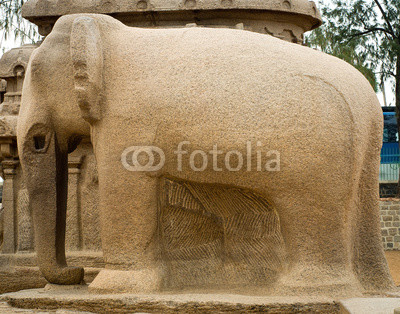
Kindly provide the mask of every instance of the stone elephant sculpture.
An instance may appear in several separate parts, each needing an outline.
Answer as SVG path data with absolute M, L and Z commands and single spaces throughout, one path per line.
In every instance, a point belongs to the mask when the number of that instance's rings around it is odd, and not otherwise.
M 18 147 L 33 211 L 36 247 L 40 269 L 49 282 L 59 284 L 79 284 L 83 277 L 83 269 L 66 265 L 64 244 L 67 177 L 67 154 L 75 148 L 81 137 L 90 136 L 98 166 L 103 254 L 106 266 L 89 287 L 95 291 L 148 292 L 163 289 L 166 278 L 164 260 L 160 255 L 159 217 L 160 182 L 165 179 L 212 188 L 240 189 L 267 201 L 276 213 L 286 252 L 280 269 L 273 279 L 260 279 L 265 285 L 261 293 L 301 293 L 305 291 L 343 291 L 356 293 L 389 289 L 392 285 L 381 243 L 378 207 L 378 169 L 382 132 L 382 115 L 378 101 L 367 80 L 350 65 L 331 56 L 268 36 L 241 30 L 204 28 L 158 29 L 129 28 L 109 16 L 85 14 L 60 17 L 50 34 L 32 55 L 26 75 L 18 124 Z M 128 147 L 157 147 L 164 166 L 154 171 L 128 171 L 121 162 L 121 155 Z M 244 223 L 241 228 L 263 246 L 269 228 L 248 230 L 253 225 Z M 279 171 L 265 171 L 267 150 L 279 151 Z M 231 209 L 239 206 L 226 197 L 221 207 Z M 220 167 L 229 158 L 222 152 L 231 152 L 233 167 Z M 255 272 L 264 265 L 256 262 L 247 270 Z M 206 161 L 214 160 L 219 167 L 203 167 Z M 143 154 L 134 156 L 143 164 L 149 161 Z M 238 258 L 231 263 L 239 270 L 243 261 Z M 229 291 L 231 284 L 215 286 Z M 208 155 L 217 146 L 218 153 Z M 275 258 L 262 256 L 262 261 Z M 254 210 L 244 206 L 243 212 Z

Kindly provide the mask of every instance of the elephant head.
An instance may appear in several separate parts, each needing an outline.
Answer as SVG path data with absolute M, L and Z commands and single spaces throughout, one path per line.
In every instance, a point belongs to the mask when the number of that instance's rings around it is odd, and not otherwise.
M 33 54 L 29 63 L 23 89 L 21 108 L 18 123 L 18 148 L 32 208 L 35 228 L 35 239 L 38 264 L 44 276 L 52 284 L 79 284 L 83 279 L 83 268 L 67 267 L 65 252 L 65 238 L 68 170 L 68 153 L 75 149 L 81 138 L 90 135 L 90 125 L 99 120 L 102 83 L 102 53 L 101 40 L 96 23 L 92 18 L 84 16 L 67 16 L 58 21 L 53 31 Z

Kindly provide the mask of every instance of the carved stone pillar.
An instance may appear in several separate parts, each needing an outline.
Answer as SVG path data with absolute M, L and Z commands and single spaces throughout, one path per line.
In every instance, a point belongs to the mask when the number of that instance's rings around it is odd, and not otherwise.
M 21 188 L 15 193 L 17 197 L 17 208 L 18 230 L 18 252 L 34 252 L 34 244 L 33 223 L 32 214 L 29 202 L 29 196 L 28 192 L 26 188 Z
M 6 88 L 7 84 L 6 80 L 0 79 L 0 103 L 3 103 L 4 99 L 4 95 L 6 91 Z
M 21 98 L 22 88 L 25 72 L 29 58 L 36 46 L 32 45 L 26 45 L 22 47 L 12 49 L 3 55 L 0 61 L 0 93 L 2 94 L 0 106 L 0 161 L 2 161 L 4 185 L 3 186 L 3 200 L 4 214 L 3 242 L 2 253 L 13 253 L 17 251 L 33 251 L 33 235 L 32 218 L 29 205 L 29 199 L 27 191 L 24 187 L 20 165 L 19 167 L 16 137 L 16 128 Z
M 80 199 L 78 186 L 80 174 L 81 172 L 82 156 L 69 156 L 68 165 L 68 191 L 67 214 L 66 241 L 66 249 L 69 251 L 76 251 L 82 249 L 82 237 L 81 216 Z
M 4 180 L 3 187 L 3 192 L 4 222 L 3 221 L 4 231 L 2 251 L 4 253 L 15 253 L 17 246 L 17 218 L 15 202 L 15 195 L 14 178 L 16 174 L 16 168 L 19 162 L 14 160 L 4 160 L 2 164 Z

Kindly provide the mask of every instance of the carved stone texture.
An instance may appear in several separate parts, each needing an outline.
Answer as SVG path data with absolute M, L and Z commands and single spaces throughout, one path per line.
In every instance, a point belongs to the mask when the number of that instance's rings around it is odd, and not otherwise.
M 6 119 L 10 117 L 0 117 L 0 136 L 5 137 L 15 137 L 16 121 L 16 119 Z
M 34 249 L 33 224 L 32 219 L 32 215 L 29 204 L 29 196 L 26 188 L 18 191 L 17 196 L 18 197 L 17 201 L 18 233 L 18 251 L 33 251 Z
M 160 219 L 160 225 L 162 254 L 167 266 L 166 287 L 170 288 L 197 287 L 214 285 L 219 286 L 227 284 L 234 287 L 240 287 L 244 285 L 257 284 L 265 285 L 275 281 L 278 275 L 286 267 L 286 251 L 280 228 L 279 216 L 266 199 L 251 192 L 238 189 L 220 186 L 210 186 L 193 183 L 179 183 L 169 180 L 165 180 L 161 189 L 166 194 L 161 196 Z
M 272 35 L 290 42 L 303 43 L 303 33 L 321 25 L 322 21 L 320 14 L 314 2 L 306 0 L 225 0 L 218 1 L 212 0 L 183 0 L 175 1 L 153 0 L 140 0 L 132 1 L 128 0 L 98 1 L 89 0 L 79 1 L 49 0 L 29 0 L 23 7 L 22 14 L 26 18 L 39 26 L 39 30 L 42 35 L 49 34 L 55 22 L 59 16 L 75 13 L 97 13 L 110 14 L 127 25 L 138 27 L 183 27 L 189 25 L 208 27 L 224 27 L 242 29 Z
M 76 251 L 81 249 L 82 245 L 81 211 L 78 188 L 78 184 L 79 176 L 81 171 L 82 155 L 76 156 L 68 156 L 68 189 L 67 212 L 67 218 L 66 241 L 66 250 L 71 251 Z
M 21 47 L 12 49 L 4 54 L 0 60 L 0 78 L 4 78 L 5 93 L 0 106 L 0 159 L 2 162 L 4 184 L 3 191 L 3 203 L 5 220 L 3 253 L 14 253 L 18 251 L 32 251 L 34 247 L 32 215 L 30 211 L 28 193 L 23 183 L 21 169 L 18 160 L 18 156 L 16 140 L 16 128 L 21 98 L 22 86 L 27 65 L 31 54 L 36 47 L 35 45 L 26 45 Z
M 0 115 L 18 115 L 21 98 L 22 87 L 26 69 L 30 56 L 35 48 L 38 46 L 35 45 L 25 45 L 18 48 L 14 48 L 5 53 L 0 60 L 0 78 L 5 79 L 7 83 L 6 92 L 4 95 L 4 99 L 0 107 Z
M 68 180 L 67 224 L 66 235 L 66 247 L 68 251 L 101 251 L 100 228 L 98 204 L 98 183 L 96 165 L 91 144 L 85 139 L 69 157 L 68 162 L 69 171 Z
M 4 100 L 4 95 L 6 91 L 7 81 L 2 79 L 0 79 L 0 102 L 1 104 Z
M 78 149 L 83 149 L 87 151 L 83 158 L 78 188 L 80 193 L 81 209 L 82 239 L 82 249 L 89 251 L 101 251 L 100 222 L 100 215 L 98 185 L 98 177 L 95 157 L 90 143 L 83 142 Z
M 17 218 L 16 220 L 17 215 L 15 203 L 16 201 L 14 195 L 16 188 L 16 182 L 15 177 L 17 173 L 16 168 L 18 164 L 18 161 L 11 160 L 7 160 L 2 162 L 3 179 L 4 179 L 3 186 L 3 201 L 2 203 L 4 210 L 3 227 L 4 225 L 3 238 L 3 242 L 2 253 L 15 253 L 17 248 Z
M 196 27 L 165 29 L 131 28 L 107 15 L 78 14 L 62 16 L 32 58 L 26 78 L 17 130 L 20 158 L 32 208 L 39 266 L 48 281 L 57 284 L 79 284 L 83 277 L 82 268 L 67 267 L 64 246 L 67 198 L 68 153 L 74 150 L 80 138 L 90 138 L 97 163 L 102 248 L 106 266 L 89 286 L 92 291 L 149 293 L 178 286 L 206 291 L 214 286 L 227 293 L 237 288 L 244 293 L 277 294 L 322 294 L 361 295 L 364 291 L 382 292 L 394 288 L 383 251 L 379 226 L 378 175 L 382 137 L 382 112 L 374 91 L 363 75 L 347 63 L 309 48 L 291 44 L 271 36 L 224 28 L 206 28 Z M 139 145 L 163 153 L 166 162 L 156 172 L 129 171 L 123 156 L 127 148 L 137 150 Z M 160 196 L 160 182 L 164 177 L 179 184 L 161 193 L 169 199 L 163 202 Z M 268 169 L 270 152 L 280 152 L 280 167 L 273 172 Z M 242 155 L 243 167 L 232 170 L 227 153 L 236 156 Z M 217 169 L 209 153 L 216 145 L 221 152 L 216 159 Z M 203 169 L 199 158 L 205 154 L 208 163 Z M 175 274 L 188 275 L 186 283 Z M 210 280 L 201 280 L 201 272 Z M 193 275 L 186 268 L 199 271 Z

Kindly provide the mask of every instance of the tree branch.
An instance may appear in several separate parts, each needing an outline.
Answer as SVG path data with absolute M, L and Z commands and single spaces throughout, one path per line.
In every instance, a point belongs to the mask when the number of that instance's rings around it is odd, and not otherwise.
M 378 31 L 381 31 L 385 33 L 386 34 L 391 34 L 391 32 L 383 28 L 377 27 L 375 28 L 369 29 L 363 32 L 360 32 L 353 34 L 350 35 L 350 40 L 356 37 L 362 36 L 364 35 Z
M 394 72 L 390 71 L 378 71 L 380 72 L 375 72 L 375 74 L 383 74 L 390 75 L 394 77 L 396 76 Z
M 396 37 L 396 35 L 390 22 L 386 14 L 378 0 L 374 0 L 374 1 L 378 7 L 381 13 L 387 24 L 389 29 L 389 33 L 394 37 Z

